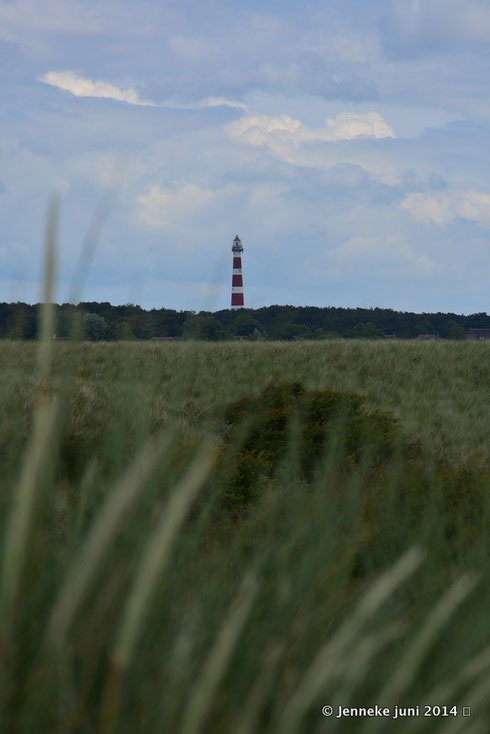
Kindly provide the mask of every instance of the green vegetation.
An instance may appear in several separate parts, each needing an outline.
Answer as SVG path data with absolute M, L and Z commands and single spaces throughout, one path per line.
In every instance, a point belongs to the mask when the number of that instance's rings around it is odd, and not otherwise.
M 229 512 L 239 513 L 260 496 L 269 492 L 271 482 L 280 472 L 281 463 L 288 460 L 288 453 L 295 456 L 295 469 L 298 481 L 311 483 L 316 473 L 321 476 L 323 459 L 334 450 L 339 483 L 344 483 L 353 468 L 367 458 L 375 472 L 371 474 L 371 481 L 394 455 L 396 450 L 400 451 L 400 459 L 405 461 L 418 453 L 415 447 L 406 442 L 396 429 L 395 421 L 388 416 L 378 413 L 370 413 L 363 409 L 363 400 L 358 395 L 328 391 L 306 391 L 300 383 L 269 385 L 257 398 L 244 398 L 227 406 L 223 416 L 226 448 L 241 445 L 237 455 L 222 478 L 224 499 Z M 240 442 L 244 428 L 247 433 Z
M 425 313 L 419 314 L 376 308 L 356 308 L 273 306 L 257 309 L 224 310 L 212 313 L 204 311 L 198 313 L 165 309 L 145 310 L 134 304 L 114 306 L 106 302 L 82 302 L 75 307 L 69 304 L 54 305 L 54 332 L 59 339 L 70 337 L 74 311 L 82 315 L 82 336 L 91 341 L 166 338 L 177 338 L 216 341 L 231 339 L 274 340 L 319 340 L 340 338 L 355 339 L 377 339 L 393 335 L 402 339 L 411 339 L 424 334 L 443 339 L 458 340 L 467 338 L 470 329 L 490 329 L 490 316 L 485 313 L 462 315 L 447 313 Z M 0 303 L 0 338 L 32 340 L 36 338 L 40 306 L 21 303 Z
M 490 707 L 490 637 L 488 631 L 490 524 L 490 378 L 489 343 L 336 341 L 288 343 L 56 343 L 49 339 L 54 311 L 45 311 L 42 344 L 3 340 L 0 347 L 0 422 L 2 569 L 0 592 L 1 732 L 151 732 L 216 733 L 297 732 L 455 732 L 486 731 Z M 349 706 L 434 704 L 460 707 L 458 718 L 378 719 L 325 719 L 320 711 L 326 704 Z M 472 719 L 461 718 L 461 706 L 472 706 Z

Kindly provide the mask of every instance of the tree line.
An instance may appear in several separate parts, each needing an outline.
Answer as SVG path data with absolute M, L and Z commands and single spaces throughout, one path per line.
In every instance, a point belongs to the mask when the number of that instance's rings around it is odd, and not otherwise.
M 178 311 L 164 308 L 146 310 L 137 305 L 129 304 L 115 306 L 107 302 L 82 302 L 76 305 L 55 303 L 55 339 L 68 339 L 75 333 L 81 338 L 92 340 L 143 340 L 163 338 L 194 339 L 212 341 L 232 339 L 298 340 L 305 339 L 352 338 L 376 339 L 391 336 L 403 339 L 412 339 L 422 335 L 430 335 L 444 339 L 465 339 L 470 328 L 490 329 L 490 316 L 485 312 L 468 315 L 460 315 L 452 313 L 415 313 L 376 308 L 299 307 L 274 305 L 257 309 L 224 310 L 213 312 Z M 11 303 L 0 303 L 0 339 L 32 340 L 37 338 L 41 304 Z

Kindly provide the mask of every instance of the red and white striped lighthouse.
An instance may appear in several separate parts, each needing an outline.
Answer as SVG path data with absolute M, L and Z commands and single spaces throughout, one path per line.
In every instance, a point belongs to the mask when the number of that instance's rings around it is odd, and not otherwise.
M 240 239 L 237 234 L 233 241 L 232 249 L 233 257 L 232 289 L 231 296 L 231 309 L 244 308 L 244 295 L 242 269 L 242 260 L 241 255 L 243 251 L 243 247 Z

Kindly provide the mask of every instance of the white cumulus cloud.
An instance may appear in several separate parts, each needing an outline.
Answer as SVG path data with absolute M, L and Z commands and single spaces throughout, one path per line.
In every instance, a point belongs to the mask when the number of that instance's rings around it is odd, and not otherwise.
M 477 191 L 456 191 L 454 192 L 442 192 L 434 194 L 414 193 L 407 196 L 401 204 L 402 208 L 407 210 L 414 220 L 424 223 L 444 226 L 457 219 L 463 219 L 469 221 L 478 222 L 490 226 L 490 194 Z
M 394 131 L 378 113 L 374 112 L 367 113 L 342 113 L 333 118 L 326 118 L 324 128 L 310 128 L 299 120 L 286 115 L 273 116 L 261 115 L 253 115 L 242 118 L 228 125 L 227 130 L 230 136 L 254 146 L 266 145 L 273 148 L 278 144 L 288 143 L 298 146 L 304 143 L 315 141 L 334 142 L 365 137 L 380 139 L 396 137 Z
M 152 102 L 141 99 L 137 91 L 131 87 L 127 90 L 123 90 L 105 81 L 94 81 L 80 76 L 70 71 L 52 71 L 45 74 L 41 79 L 42 82 L 68 92 L 78 97 L 93 97 L 110 99 L 125 102 L 129 104 L 143 106 L 156 106 Z

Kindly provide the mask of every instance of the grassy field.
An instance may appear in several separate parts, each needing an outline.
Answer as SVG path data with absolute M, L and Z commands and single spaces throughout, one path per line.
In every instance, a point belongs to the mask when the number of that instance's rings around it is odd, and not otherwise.
M 3 547 L 0 595 L 1 732 L 160 732 L 253 734 L 257 732 L 487 732 L 490 709 L 490 635 L 488 631 L 490 524 L 490 345 L 484 343 L 339 341 L 287 343 L 43 343 L 0 342 L 0 494 Z M 420 716 L 409 718 L 336 718 L 337 706 L 376 706 L 421 706 Z M 424 705 L 458 707 L 447 715 L 424 716 Z M 230 428 L 230 417 L 241 410 L 246 417 Z M 472 717 L 462 718 L 462 706 L 472 706 Z M 330 718 L 321 714 L 327 704 L 336 709 Z
M 148 343 L 86 343 L 72 347 L 63 343 L 54 345 L 53 379 L 57 389 L 66 381 L 70 390 L 72 429 L 88 434 L 100 429 L 107 421 L 108 411 L 131 411 L 132 401 L 139 405 L 138 418 L 151 430 L 172 416 L 198 429 L 202 416 L 219 406 L 250 394 L 258 394 L 270 383 L 300 381 L 309 389 L 327 389 L 353 392 L 365 396 L 369 408 L 387 411 L 400 421 L 408 433 L 419 436 L 435 455 L 461 463 L 479 459 L 489 463 L 490 410 L 490 344 L 483 342 L 386 342 L 342 341 L 286 343 L 170 343 L 165 345 Z M 36 381 L 36 344 L 4 341 L 0 353 L 0 370 L 4 378 L 0 387 L 4 417 L 13 412 L 25 427 L 30 421 Z

